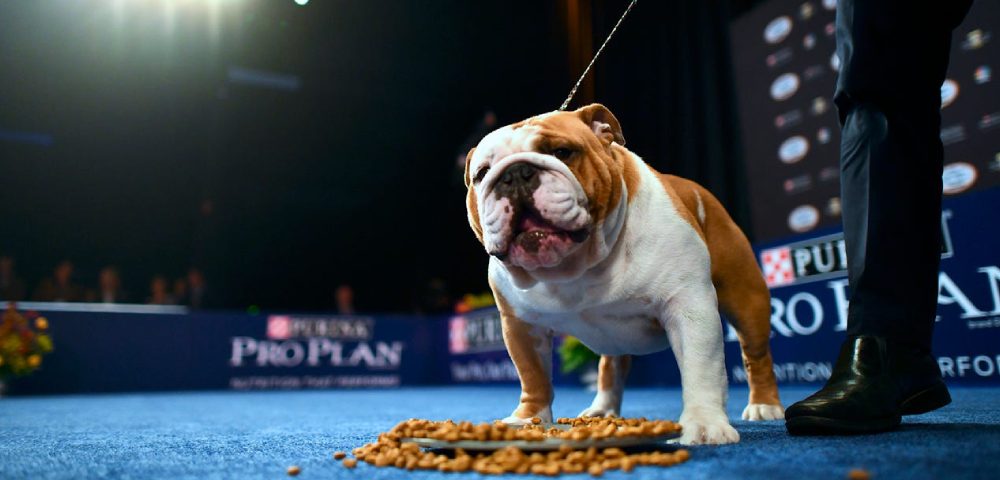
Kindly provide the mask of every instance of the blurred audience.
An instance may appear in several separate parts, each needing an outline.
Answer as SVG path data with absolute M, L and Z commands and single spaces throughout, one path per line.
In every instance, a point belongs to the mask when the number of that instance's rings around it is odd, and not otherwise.
M 17 274 L 14 268 L 14 261 L 12 257 L 3 254 L 0 258 L 0 300 L 15 301 L 24 300 L 26 293 L 24 282 Z
M 196 268 L 190 268 L 187 274 L 187 293 L 186 297 L 178 299 L 180 303 L 194 309 L 202 309 L 212 306 L 210 300 L 208 288 L 205 278 L 200 269 Z
M 91 292 L 88 296 L 88 301 L 102 303 L 127 303 L 128 299 L 123 290 L 118 270 L 112 266 L 107 266 L 100 271 L 98 277 L 98 289 Z
M 443 279 L 434 277 L 427 281 L 424 286 L 417 299 L 416 309 L 418 313 L 430 314 L 447 313 L 452 312 L 453 305 L 446 282 Z
M 172 290 L 172 294 L 175 300 L 180 304 L 186 304 L 186 300 L 188 297 L 188 291 L 187 280 L 182 277 L 175 279 Z
M 72 262 L 66 260 L 59 263 L 54 270 L 53 276 L 43 279 L 34 292 L 33 299 L 37 301 L 68 302 L 78 302 L 84 300 L 83 290 L 80 286 L 72 282 L 73 268 Z
M 176 299 L 169 292 L 167 279 L 161 275 L 155 275 L 150 282 L 150 295 L 148 298 L 146 303 L 152 305 L 173 305 L 177 303 Z
M 31 300 L 46 302 L 86 302 L 110 304 L 138 303 L 144 300 L 148 305 L 181 305 L 197 310 L 214 307 L 209 286 L 202 271 L 196 267 L 191 267 L 184 276 L 174 278 L 172 282 L 165 275 L 157 274 L 149 280 L 147 295 L 128 295 L 117 267 L 110 265 L 105 266 L 98 271 L 96 288 L 89 286 L 81 286 L 73 281 L 75 271 L 74 264 L 69 260 L 63 260 L 56 265 L 51 275 L 43 279 L 32 293 Z M 441 278 L 431 278 L 414 293 L 414 310 L 425 313 L 450 313 L 452 309 L 451 300 L 447 285 Z M 15 260 L 9 255 L 0 255 L 0 301 L 19 301 L 27 299 L 25 281 L 17 274 Z M 337 314 L 352 315 L 358 313 L 355 304 L 355 290 L 350 283 L 340 283 L 333 289 L 333 301 Z
M 204 275 L 199 268 L 191 267 L 184 276 L 174 279 L 172 283 L 163 275 L 155 275 L 149 282 L 148 297 L 129 298 L 123 284 L 119 270 L 114 266 L 109 265 L 102 268 L 97 275 L 96 288 L 86 288 L 74 282 L 74 264 L 68 260 L 62 260 L 53 270 L 52 274 L 41 281 L 32 293 L 31 300 L 49 302 L 125 303 L 143 301 L 152 305 L 184 305 L 194 309 L 202 309 L 213 306 L 210 300 L 208 286 Z M 0 301 L 22 301 L 28 298 L 24 280 L 17 274 L 14 257 L 3 253 L 0 257 Z M 336 292 L 338 310 L 347 313 L 353 312 L 353 291 L 349 285 L 341 285 Z
M 337 311 L 339 314 L 346 315 L 350 315 L 355 313 L 354 302 L 354 289 L 348 284 L 342 284 L 337 286 L 334 293 Z

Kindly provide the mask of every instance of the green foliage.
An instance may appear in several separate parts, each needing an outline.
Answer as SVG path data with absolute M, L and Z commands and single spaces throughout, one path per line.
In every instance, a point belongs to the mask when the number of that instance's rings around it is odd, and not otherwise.
M 42 353 L 50 353 L 53 349 L 52 341 L 50 336 L 44 334 L 40 334 L 36 339 L 36 343 Z
M 563 341 L 558 350 L 561 361 L 561 369 L 562 373 L 567 374 L 580 369 L 591 363 L 598 361 L 600 356 L 592 351 L 576 338 L 571 336 L 566 336 Z

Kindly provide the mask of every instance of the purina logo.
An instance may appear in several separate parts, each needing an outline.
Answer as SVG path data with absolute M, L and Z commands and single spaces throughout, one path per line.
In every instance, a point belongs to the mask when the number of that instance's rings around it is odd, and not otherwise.
M 231 347 L 230 366 L 235 367 L 255 366 L 260 367 L 318 367 L 322 366 L 362 368 L 373 370 L 396 369 L 400 367 L 405 341 L 379 341 L 373 339 L 375 320 L 369 317 L 345 316 L 341 317 L 270 315 L 267 319 L 266 332 L 267 340 L 245 336 L 231 337 Z
M 827 279 L 846 275 L 847 269 L 846 245 L 842 233 L 825 236 L 761 251 L 759 257 L 760 262 L 767 286 L 771 288 Z M 952 244 L 948 224 L 953 212 L 946 209 L 942 214 L 941 224 L 942 232 L 942 258 L 950 258 L 953 254 Z
M 460 316 L 452 317 L 449 322 L 449 351 L 453 354 L 473 353 L 491 351 L 505 351 L 505 346 L 503 341 L 501 320 L 498 311 L 494 309 L 488 309 Z
M 374 326 L 374 319 L 367 317 L 301 317 L 285 315 L 269 315 L 267 323 L 267 338 L 280 340 L 294 338 L 323 337 L 350 340 L 365 340 L 371 338 Z
M 836 234 L 776 248 L 763 250 L 760 255 L 760 259 L 766 282 L 769 287 L 776 287 L 798 283 L 804 280 L 818 280 L 835 276 L 842 275 L 846 272 L 847 264 L 845 245 L 842 234 Z

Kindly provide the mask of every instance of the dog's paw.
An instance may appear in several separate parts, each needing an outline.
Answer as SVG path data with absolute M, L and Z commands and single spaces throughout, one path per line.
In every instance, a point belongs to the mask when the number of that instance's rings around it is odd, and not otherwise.
M 580 412 L 579 417 L 618 417 L 619 415 L 618 410 L 612 407 L 598 406 L 592 406 Z
M 686 445 L 697 445 L 718 444 L 737 443 L 740 439 L 738 432 L 731 426 L 726 415 L 722 412 L 714 413 L 685 411 L 682 415 L 679 422 L 683 428 L 679 443 Z
M 617 395 L 606 391 L 598 391 L 592 402 L 591 406 L 581 412 L 578 417 L 614 417 L 618 416 L 621 408 L 621 395 L 619 392 Z
M 510 425 L 525 425 L 532 424 L 532 418 L 536 417 L 540 419 L 542 424 L 549 424 L 553 421 L 551 409 L 550 407 L 546 407 L 539 410 L 533 415 L 524 411 L 523 407 L 519 407 L 509 416 L 501 420 L 504 423 Z
M 743 420 L 756 421 L 779 420 L 784 419 L 784 409 L 780 404 L 776 405 L 770 404 L 754 404 L 752 403 L 747 405 L 742 414 Z

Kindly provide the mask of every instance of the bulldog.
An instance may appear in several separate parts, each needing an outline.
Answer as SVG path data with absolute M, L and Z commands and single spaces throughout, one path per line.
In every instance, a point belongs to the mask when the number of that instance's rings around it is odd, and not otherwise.
M 469 223 L 490 257 L 487 275 L 501 314 L 503 338 L 521 381 L 520 403 L 504 422 L 518 425 L 536 417 L 552 422 L 551 358 L 554 333 L 569 333 L 600 355 L 598 391 L 591 405 L 580 416 L 619 415 L 631 356 L 673 348 L 682 379 L 681 444 L 724 444 L 740 440 L 726 415 L 727 387 L 720 308 L 737 331 L 749 386 L 749 400 L 742 417 L 749 420 L 783 419 L 769 347 L 770 296 L 747 239 L 713 195 L 692 181 L 657 172 L 626 147 L 619 122 L 604 105 L 593 104 L 571 112 L 550 112 L 492 131 L 467 155 L 465 177 Z

